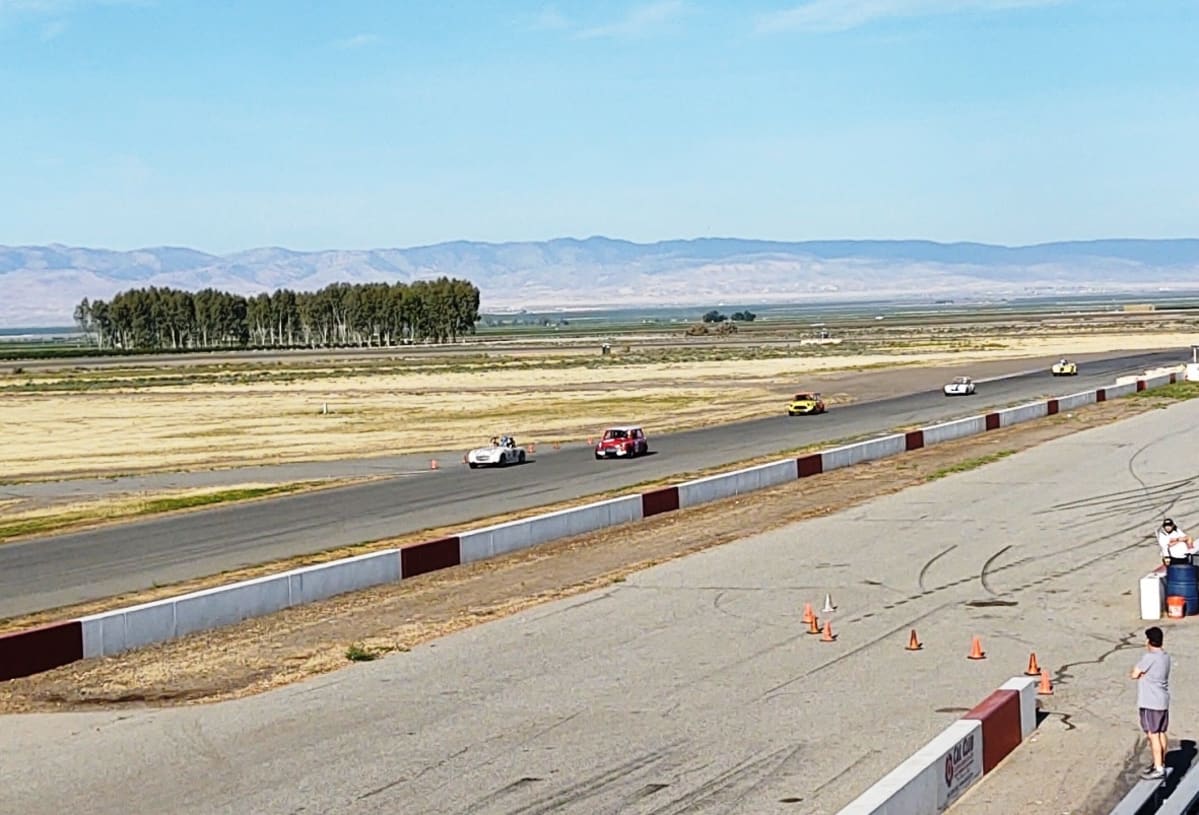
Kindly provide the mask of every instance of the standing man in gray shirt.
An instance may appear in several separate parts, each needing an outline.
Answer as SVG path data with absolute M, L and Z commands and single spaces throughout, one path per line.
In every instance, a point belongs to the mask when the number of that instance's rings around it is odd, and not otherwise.
M 1158 626 L 1146 629 L 1146 652 L 1131 671 L 1131 678 L 1137 681 L 1137 699 L 1141 728 L 1146 734 L 1151 749 L 1153 765 L 1141 775 L 1147 779 L 1163 779 L 1165 775 L 1164 760 L 1166 752 L 1169 714 L 1169 676 L 1172 658 L 1163 650 L 1163 632 Z

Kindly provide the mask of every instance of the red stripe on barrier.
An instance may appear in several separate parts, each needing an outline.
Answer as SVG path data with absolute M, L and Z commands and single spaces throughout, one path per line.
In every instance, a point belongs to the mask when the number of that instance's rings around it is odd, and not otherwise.
M 823 471 L 823 462 L 821 454 L 814 454 L 797 458 L 798 477 L 803 478 L 821 474 Z
M 1096 402 L 1106 402 L 1106 389 L 1097 389 L 1096 392 Z
M 924 439 L 923 430 L 908 431 L 905 435 L 905 451 L 911 451 L 924 448 Z
M 985 418 L 985 428 L 987 431 L 999 429 L 1000 427 L 1000 417 L 998 413 L 988 413 Z
M 1021 717 L 1019 692 L 1012 690 L 996 690 L 961 718 L 980 721 L 982 729 L 983 757 L 983 772 L 988 773 L 1014 749 L 1020 744 L 1022 737 Z
M 1136 391 L 1140 392 L 1145 390 L 1147 385 L 1145 380 L 1138 379 L 1136 382 Z
M 401 562 L 401 578 L 405 579 L 427 573 L 460 565 L 460 551 L 459 540 L 456 536 L 426 542 L 402 548 L 400 552 Z
M 643 517 L 650 517 L 654 515 L 679 510 L 679 495 L 677 487 L 672 486 L 642 494 Z
M 1176 379 L 1176 373 L 1171 373 L 1170 376 L 1170 384 L 1176 384 L 1177 380 Z
M 1047 401 L 1047 415 L 1054 415 L 1058 414 L 1059 410 L 1059 403 L 1057 399 L 1051 399 Z
M 28 676 L 80 660 L 83 656 L 82 626 L 78 619 L 31 629 L 0 635 L 0 681 Z

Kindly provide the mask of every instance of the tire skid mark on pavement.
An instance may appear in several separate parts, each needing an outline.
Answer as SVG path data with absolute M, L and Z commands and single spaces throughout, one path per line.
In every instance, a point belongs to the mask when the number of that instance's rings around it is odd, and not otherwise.
M 979 580 L 984 590 L 993 596 L 999 596 L 1000 594 L 992 589 L 988 581 L 988 572 L 995 561 L 1012 549 L 1012 545 L 1010 544 L 1001 548 L 987 559 L 984 563 L 979 573 Z
M 795 758 L 804 747 L 802 743 L 790 748 L 784 747 L 740 761 L 701 784 L 661 807 L 651 810 L 647 815 L 682 815 L 713 804 L 726 807 L 731 811 L 737 811 L 735 806 L 767 781 L 772 779 L 784 766 Z
M 925 583 L 926 575 L 936 561 L 945 555 L 957 548 L 957 544 L 952 544 L 935 555 L 925 563 L 920 572 L 918 578 L 918 585 L 922 593 L 928 593 Z

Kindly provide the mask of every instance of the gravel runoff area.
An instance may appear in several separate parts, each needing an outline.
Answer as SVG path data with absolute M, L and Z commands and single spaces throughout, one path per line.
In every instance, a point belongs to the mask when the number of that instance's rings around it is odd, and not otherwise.
M 1034 741 L 959 804 L 961 813 L 1011 813 L 1035 803 L 1043 812 L 1099 812 L 1139 764 L 1133 686 L 1124 676 L 1139 653 L 1136 578 L 1157 562 L 1150 534 L 1164 511 L 1184 522 L 1199 509 L 1189 457 L 1178 452 L 1196 449 L 1199 401 L 1148 412 L 1106 425 L 1158 401 L 1133 398 L 444 575 L 429 575 L 412 586 L 366 593 L 135 654 L 8 684 L 4 697 L 10 709 L 68 695 L 74 686 L 118 709 L 5 716 L 0 745 L 8 758 L 0 767 L 0 810 L 38 812 L 833 813 L 1008 677 L 1021 673 L 1031 651 L 1055 674 L 1056 692 Z M 151 709 L 121 700 L 122 692 L 96 684 L 141 665 L 142 683 L 127 686 L 124 698 L 138 700 L 161 688 L 164 696 L 203 698 L 222 677 L 239 679 L 227 691 L 248 693 L 272 684 L 284 662 L 299 676 L 322 634 L 337 639 L 371 620 L 405 652 L 230 702 Z M 830 616 L 838 640 L 828 644 L 804 633 L 800 618 L 804 601 L 819 608 L 826 591 L 840 607 Z M 1164 624 L 1181 678 L 1199 649 L 1188 622 Z M 1180 736 L 1199 710 L 1199 701 L 1176 681 L 1174 719 Z M 812 514 L 812 518 L 741 539 L 738 531 Z M 971 636 L 980 636 L 988 659 L 966 660 Z M 202 657 L 235 645 L 232 658 L 204 667 Z M 918 652 L 903 649 L 914 626 L 925 646 Z M 969 470 L 975 457 L 1021 451 Z M 638 559 L 664 561 L 649 569 L 616 568 Z M 591 589 L 562 599 L 563 583 Z M 310 652 L 297 660 L 296 641 L 307 638 Z M 965 471 L 935 479 L 956 462 Z

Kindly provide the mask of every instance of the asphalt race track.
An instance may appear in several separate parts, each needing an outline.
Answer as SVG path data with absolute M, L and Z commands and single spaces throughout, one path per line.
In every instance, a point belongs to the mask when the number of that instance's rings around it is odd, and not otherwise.
M 1038 738 L 1018 751 L 1043 749 L 1025 781 L 1006 764 L 987 777 L 968 807 L 971 815 L 1010 815 L 1015 812 L 1108 812 L 1089 797 L 1111 791 L 1141 741 L 1128 669 L 1141 654 L 1136 579 L 1159 561 L 1151 533 L 1167 511 L 1183 523 L 1199 514 L 1195 464 L 1183 451 L 1199 449 L 1199 401 L 1190 401 L 1052 441 L 973 471 L 920 485 L 842 512 L 757 535 L 636 573 L 625 582 L 545 605 L 277 691 L 215 705 L 11 716 L 0 721 L 0 811 L 31 815 L 156 813 L 294 815 L 548 815 L 832 815 L 1005 681 L 1022 673 L 1032 650 L 1055 675 L 1055 696 L 1046 698 Z M 826 590 L 836 602 L 833 644 L 806 634 L 800 618 L 805 600 L 820 608 Z M 1199 633 L 1180 620 L 1170 627 L 1166 642 L 1184 676 L 1192 675 Z M 1175 694 L 1180 722 L 1194 721 L 1199 704 L 1185 678 Z M 966 660 L 972 635 L 980 637 L 986 660 Z M 916 628 L 925 648 L 905 651 L 909 628 Z
M 210 509 L 0 546 L 0 617 L 8 617 L 221 572 L 229 569 L 449 524 L 464 523 L 520 509 L 535 507 L 819 442 L 877 433 L 899 426 L 950 418 L 1051 393 L 1066 393 L 1110 384 L 1117 375 L 1185 361 L 1185 350 L 1081 357 L 1078 377 L 1052 378 L 1042 366 L 1029 373 L 980 384 L 977 396 L 945 398 L 939 390 L 849 405 L 815 417 L 774 417 L 650 438 L 652 455 L 631 461 L 596 461 L 585 446 L 559 451 L 541 451 L 524 467 L 473 471 L 460 464 L 430 472 L 290 497 Z

